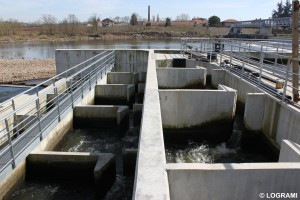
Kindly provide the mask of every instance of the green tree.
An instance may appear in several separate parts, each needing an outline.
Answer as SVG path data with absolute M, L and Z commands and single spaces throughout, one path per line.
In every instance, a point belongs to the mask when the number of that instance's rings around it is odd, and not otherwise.
M 282 1 L 277 3 L 277 9 L 274 9 L 272 12 L 272 18 L 290 17 L 292 16 L 292 5 L 289 0 L 285 0 L 287 1 L 283 4 L 283 2 Z
M 131 16 L 130 20 L 130 24 L 134 26 L 138 24 L 137 15 L 138 14 L 133 13 Z
M 213 26 L 211 27 L 216 26 L 220 26 L 221 22 L 220 24 L 220 18 L 219 17 L 214 15 L 215 16 L 211 16 L 208 20 L 209 26 Z
M 166 18 L 165 27 L 170 26 L 171 26 L 171 19 L 170 18 Z

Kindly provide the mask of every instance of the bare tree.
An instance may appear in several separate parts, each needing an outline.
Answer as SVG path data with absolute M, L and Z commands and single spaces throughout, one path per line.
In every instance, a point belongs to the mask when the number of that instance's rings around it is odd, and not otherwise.
M 69 14 L 67 18 L 67 20 L 69 27 L 69 34 L 74 35 L 75 35 L 76 30 L 78 25 L 79 25 L 79 21 L 77 17 L 73 14 Z
M 51 35 L 52 34 L 56 33 L 55 32 L 55 24 L 57 23 L 57 19 L 52 15 L 48 14 L 46 14 L 42 16 L 41 21 L 46 30 L 46 33 Z
M 115 21 L 119 23 L 121 18 L 118 16 L 117 15 L 114 19 L 114 21 Z
M 128 16 L 126 16 L 122 18 L 125 23 L 129 23 L 130 17 Z
M 100 22 L 100 15 L 98 18 L 97 14 L 92 14 L 92 15 L 88 20 L 88 22 L 92 24 L 93 30 L 97 32 L 98 34 L 98 22 Z
M 177 22 L 178 21 L 189 21 L 190 19 L 189 15 L 184 13 L 181 14 L 176 17 Z

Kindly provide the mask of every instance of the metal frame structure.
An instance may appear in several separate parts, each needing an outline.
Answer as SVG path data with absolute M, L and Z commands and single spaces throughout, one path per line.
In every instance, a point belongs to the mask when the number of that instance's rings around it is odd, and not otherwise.
M 232 25 L 233 27 L 240 28 L 252 28 L 269 27 L 292 27 L 292 17 L 285 17 L 281 18 L 277 18 L 263 19 L 250 20 L 237 22 Z
M 92 89 L 103 76 L 114 67 L 115 61 L 115 51 L 104 51 L 99 54 L 52 78 L 0 104 L 0 173 L 6 168 L 11 165 L 13 170 L 16 166 L 16 161 L 20 156 L 28 151 L 28 147 L 34 142 L 38 141 L 41 142 L 46 134 L 45 131 L 56 121 L 60 121 L 63 113 L 72 106 L 72 108 L 83 98 L 85 93 Z M 20 103 L 16 103 L 21 98 L 27 94 L 29 99 Z M 42 85 L 49 85 L 49 86 L 41 90 Z
M 228 71 L 237 75 L 254 84 L 265 91 L 282 100 L 290 103 L 297 107 L 300 105 L 291 101 L 292 92 L 293 88 L 292 83 L 293 71 L 292 73 L 291 63 L 293 59 L 291 56 L 292 52 L 292 40 L 248 40 L 242 39 L 208 38 L 196 39 L 186 38 L 182 40 L 181 52 L 189 54 L 191 58 L 202 59 L 200 58 L 207 59 L 211 62 L 211 51 L 218 55 L 218 65 Z M 282 81 L 284 85 L 283 89 L 276 89 L 268 84 L 266 84 L 267 81 L 274 83 Z M 218 44 L 221 48 L 216 52 L 215 45 Z M 300 61 L 300 59 L 298 58 L 293 60 Z M 299 88 L 295 88 L 298 92 L 299 92 Z M 300 74 L 297 74 L 298 78 Z

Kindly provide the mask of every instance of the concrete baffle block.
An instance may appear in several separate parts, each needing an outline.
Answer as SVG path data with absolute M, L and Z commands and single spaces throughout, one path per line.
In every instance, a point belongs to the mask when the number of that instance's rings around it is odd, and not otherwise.
M 73 112 L 74 117 L 73 126 L 75 128 L 82 128 L 89 127 L 87 128 L 93 127 L 97 128 L 106 127 L 113 127 L 117 126 L 121 128 L 123 130 L 128 130 L 129 126 L 129 108 L 126 106 L 107 106 L 91 105 L 88 105 L 84 106 L 76 106 L 74 109 L 74 114 Z
M 207 70 L 201 67 L 199 68 L 157 68 L 157 73 L 158 85 L 159 89 L 202 89 L 205 87 L 206 83 L 206 78 Z
M 135 88 L 134 84 L 104 84 L 102 85 L 96 85 L 95 88 L 95 104 L 98 105 L 128 105 L 131 109 L 133 103 L 135 99 Z
M 136 149 L 124 149 L 122 150 L 123 162 L 123 174 L 126 176 L 131 176 L 135 174 L 136 161 L 137 155 L 138 150 Z
M 89 153 L 67 152 L 63 152 L 45 151 L 43 152 L 39 152 L 33 153 L 28 155 L 26 159 L 26 180 L 32 180 L 41 179 L 55 181 L 75 181 L 82 184 L 87 183 L 94 183 L 96 190 L 96 196 L 103 197 L 113 184 L 115 180 L 116 176 L 116 165 L 115 158 L 114 154 L 108 153 L 93 154 Z

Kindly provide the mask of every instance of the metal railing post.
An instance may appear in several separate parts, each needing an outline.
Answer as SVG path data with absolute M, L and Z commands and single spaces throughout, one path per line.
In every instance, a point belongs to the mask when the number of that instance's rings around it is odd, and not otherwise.
M 70 79 L 71 85 L 70 83 L 71 94 L 72 108 L 73 110 L 74 106 L 74 101 L 73 88 L 73 78 Z
M 16 112 L 16 108 L 15 103 L 13 98 L 12 101 L 12 106 L 14 114 L 14 116 L 13 114 L 14 121 L 13 125 L 15 130 L 16 130 L 17 138 L 19 136 L 19 132 L 18 121 Z
M 263 66 L 264 54 L 262 51 L 260 54 L 260 65 L 259 80 L 259 85 L 261 85 L 262 70 Z
M 9 125 L 7 119 L 5 119 L 5 123 L 6 127 L 7 135 L 10 148 L 10 151 L 12 159 L 12 164 L 13 170 L 16 166 L 15 160 L 15 156 L 14 154 L 12 142 L 9 129 Z
M 244 70 L 246 55 L 245 57 L 246 52 L 245 54 L 245 49 L 243 50 L 243 54 L 242 67 L 242 74 L 243 72 L 243 75 L 245 70 Z
M 54 91 L 54 92 L 56 103 L 58 114 L 58 120 L 60 121 L 61 120 L 60 113 L 60 106 L 58 90 L 55 84 L 55 79 L 53 83 Z
M 232 67 L 232 60 L 233 48 L 231 44 L 231 46 L 230 59 L 230 67 Z
M 223 46 L 221 41 L 220 44 L 221 45 L 220 48 L 220 61 L 219 64 L 220 62 L 219 66 L 221 66 L 222 61 L 222 58 Z
M 288 80 L 289 76 L 288 78 L 289 73 L 289 69 L 291 64 L 290 60 L 288 60 L 288 64 L 286 68 L 286 74 L 285 79 L 283 92 L 282 97 L 282 101 L 286 101 L 285 100 L 286 93 Z
M 37 97 L 36 102 L 37 117 L 38 121 L 39 131 L 40 140 L 41 142 L 43 138 L 42 135 L 42 129 L 40 117 L 40 110 L 39 97 Z
M 83 86 L 84 84 L 82 72 L 80 74 L 80 78 L 81 82 L 80 80 L 81 84 L 81 92 L 82 96 L 81 94 L 82 100 L 84 96 Z

